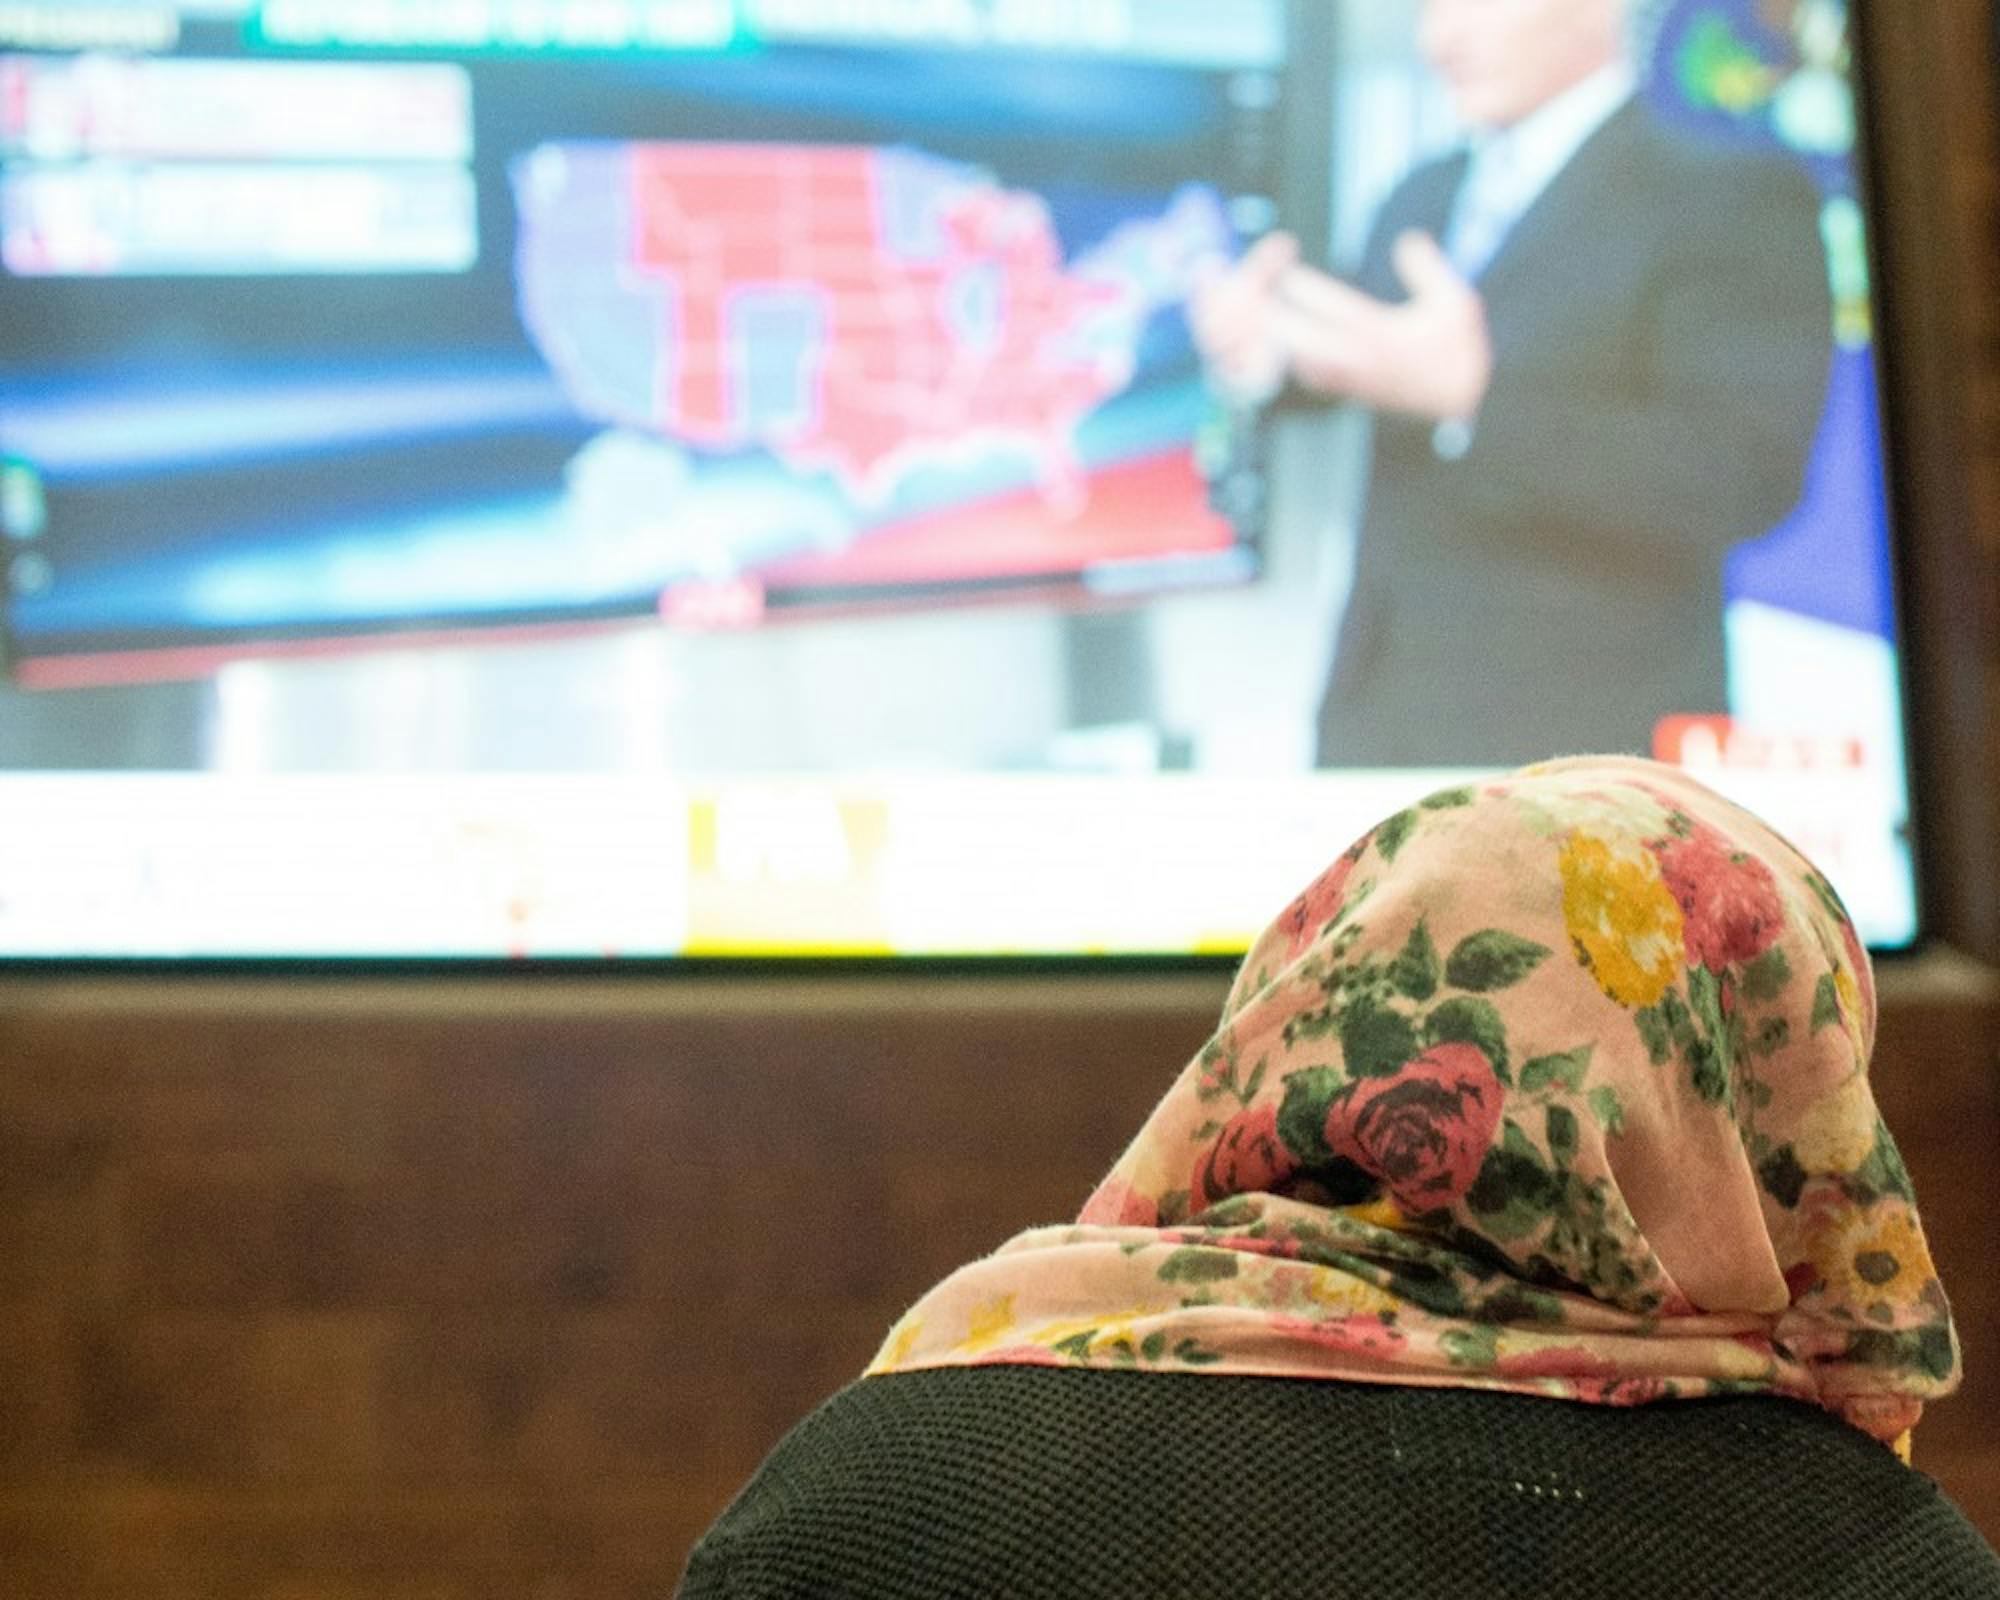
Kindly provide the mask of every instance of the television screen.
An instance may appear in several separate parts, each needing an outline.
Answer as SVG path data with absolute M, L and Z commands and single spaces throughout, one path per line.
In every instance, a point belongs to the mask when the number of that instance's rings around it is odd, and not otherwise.
M 0 701 L 0 954 L 39 957 L 1228 954 L 1360 829 L 1427 795 L 1544 755 L 1626 749 L 1700 767 L 1819 856 L 1878 946 L 1917 932 L 1883 446 L 1848 18 L 1831 0 L 233 0 L 48 2 L 0 7 L 0 503 L 10 687 Z

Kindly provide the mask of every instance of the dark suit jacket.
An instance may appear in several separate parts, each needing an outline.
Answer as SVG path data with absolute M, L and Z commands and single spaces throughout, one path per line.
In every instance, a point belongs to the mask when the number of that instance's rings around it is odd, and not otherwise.
M 1768 530 L 1793 507 L 1824 402 L 1831 352 L 1831 313 L 1816 187 L 1794 161 L 1670 131 L 1635 100 L 1592 136 L 1518 224 L 1480 280 L 1495 348 L 1495 376 L 1468 451 L 1455 461 L 1438 453 L 1431 423 L 1381 417 L 1351 593 L 1321 716 L 1320 764 L 1513 764 L 1560 753 L 1649 750 L 1654 723 L 1670 713 L 1725 710 L 1721 567 L 1730 546 Z M 1359 280 L 1371 294 L 1402 298 L 1388 259 L 1396 236 L 1414 227 L 1443 237 L 1468 162 L 1463 154 L 1419 169 L 1384 204 Z

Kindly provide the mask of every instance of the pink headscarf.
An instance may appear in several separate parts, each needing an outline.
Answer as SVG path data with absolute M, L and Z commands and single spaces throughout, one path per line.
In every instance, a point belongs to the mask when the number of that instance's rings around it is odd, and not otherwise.
M 1258 938 L 1234 982 L 1218 1031 L 1188 1066 L 1072 1224 L 1029 1231 L 941 1282 L 892 1329 L 871 1373 L 983 1363 L 1035 1363 L 1490 1388 L 1616 1405 L 1751 1390 L 1808 1400 L 1891 1442 L 1958 1379 L 1957 1343 L 1900 1158 L 1866 1082 L 1876 1013 L 1869 965 L 1827 880 L 1765 825 L 1675 769 L 1626 758 L 1583 758 L 1536 766 L 1482 787 L 1444 791 L 1388 819 L 1343 854 Z

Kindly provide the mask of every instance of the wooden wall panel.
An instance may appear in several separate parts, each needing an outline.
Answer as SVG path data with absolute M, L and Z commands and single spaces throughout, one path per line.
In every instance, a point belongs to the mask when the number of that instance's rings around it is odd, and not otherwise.
M 667 1595 L 688 1545 L 787 1425 L 862 1367 L 892 1318 L 933 1279 L 1025 1225 L 1069 1216 L 1205 1033 L 1221 999 L 1220 980 L 651 984 L 8 984 L 0 997 L 0 1572 L 20 1595 L 161 1600 L 474 1600 Z M 1923 1460 L 2000 1537 L 2000 1291 L 1988 1217 L 1991 1155 L 2000 1145 L 1999 1011 L 1981 979 L 1939 962 L 1888 976 L 1879 1084 L 1924 1194 L 1965 1332 L 1973 1383 L 1925 1427 Z
M 1887 289 L 1882 344 L 1890 392 L 1896 507 L 1904 524 L 1905 659 L 1918 710 L 1911 731 L 1919 782 L 1928 911 L 1934 931 L 1992 964 L 2000 964 L 2000 574 L 2000 116 L 1996 116 L 1996 14 L 1990 0 L 1855 0 L 1868 65 L 1877 193 L 1876 264 Z

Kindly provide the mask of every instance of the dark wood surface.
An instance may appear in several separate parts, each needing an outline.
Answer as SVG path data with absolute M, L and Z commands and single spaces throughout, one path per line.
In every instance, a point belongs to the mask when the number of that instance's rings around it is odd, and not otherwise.
M 1913 692 L 1912 752 L 1918 767 L 1926 891 L 1933 928 L 1959 947 L 2000 965 L 2000 550 L 2000 119 L 1995 112 L 1996 13 L 1989 0 L 1855 0 L 1867 60 L 1879 218 L 1873 235 L 1877 271 L 1886 286 L 1882 347 L 1891 400 L 1893 499 L 1906 532 L 1900 564 L 1905 603 L 1905 664 Z
M 1211 1025 L 1221 980 L 704 984 L 6 984 L 0 999 L 0 1591 L 48 1600 L 129 1595 L 154 1600 L 446 1600 L 667 1595 L 688 1545 L 789 1423 L 862 1367 L 892 1318 L 933 1279 L 1024 1225 L 1069 1216 Z M 1972 1381 L 1925 1426 L 1922 1460 L 2000 1537 L 2000 1304 L 1991 1243 L 1991 1157 L 2000 1144 L 1999 1016 L 1989 984 L 1948 962 L 1888 975 L 1878 1084 L 1915 1171 L 1961 1317 Z

